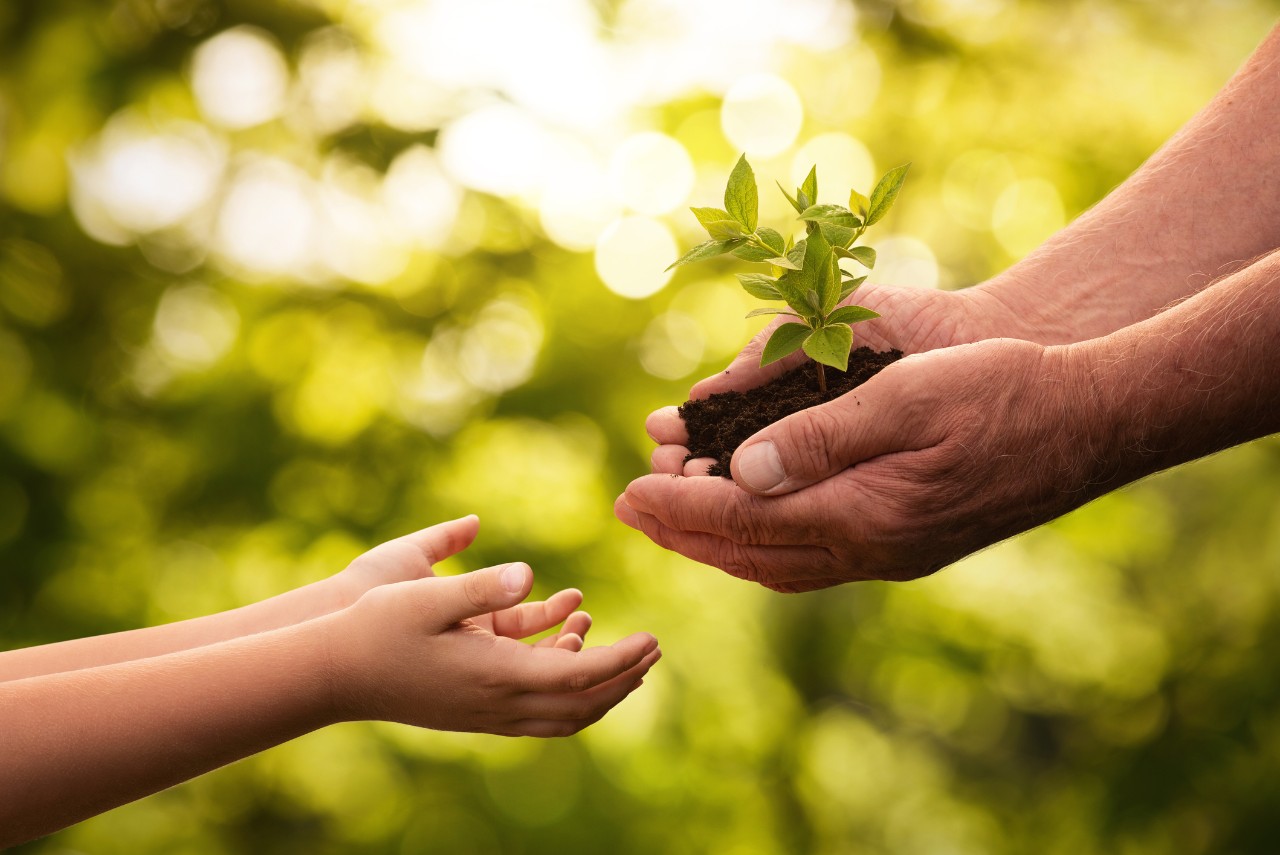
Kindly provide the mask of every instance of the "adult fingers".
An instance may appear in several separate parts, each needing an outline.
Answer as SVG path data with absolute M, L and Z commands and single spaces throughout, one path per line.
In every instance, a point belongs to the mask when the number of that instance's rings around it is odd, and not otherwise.
M 657 443 L 662 444 L 685 445 L 688 440 L 688 434 L 682 418 L 679 414 L 679 408 L 675 406 L 666 406 L 652 412 L 646 417 L 645 426 L 646 433 Z
M 855 464 L 884 454 L 919 449 L 929 444 L 924 438 L 933 430 L 934 413 L 919 405 L 923 396 L 916 394 L 919 362 L 909 367 L 901 363 L 891 366 L 858 388 L 825 404 L 803 410 L 758 431 L 735 451 L 730 465 L 733 478 L 743 489 L 758 495 L 773 496 L 790 493 L 824 480 Z M 922 362 L 928 357 L 914 357 Z
M 518 639 L 527 637 L 551 628 L 566 620 L 582 602 L 583 596 L 578 589 L 567 589 L 555 593 L 545 601 L 522 603 L 511 608 L 496 612 L 492 616 L 494 634 Z
M 422 580 L 430 585 L 418 589 L 422 595 L 430 598 L 424 609 L 431 617 L 434 628 L 441 631 L 463 620 L 509 608 L 524 599 L 532 586 L 532 572 L 527 564 L 513 563 L 483 569 L 459 575 Z
M 513 677 L 516 686 L 527 691 L 540 692 L 580 692 L 605 682 L 635 667 L 658 648 L 658 640 L 648 633 L 637 633 L 609 646 L 589 648 L 575 653 L 561 649 L 525 648 L 529 654 L 517 665 L 522 671 Z
M 626 515 L 630 512 L 651 514 L 673 529 L 714 534 L 743 545 L 819 545 L 844 518 L 855 514 L 848 506 L 850 497 L 834 497 L 827 491 L 808 491 L 786 496 L 761 498 L 744 491 L 729 479 L 706 477 L 677 477 L 669 475 L 649 475 L 633 480 L 615 505 L 615 514 L 626 524 L 637 527 Z
M 681 445 L 669 444 L 664 444 L 658 446 L 651 454 L 651 468 L 654 473 L 677 474 L 682 473 L 684 466 L 684 459 L 688 453 L 688 449 Z
M 688 477 L 708 476 L 710 467 L 716 463 L 715 458 L 703 457 L 692 459 L 684 463 L 681 474 Z
M 746 545 L 712 534 L 674 529 L 650 514 L 634 513 L 634 526 L 659 545 L 700 563 L 715 567 L 737 578 L 757 583 L 776 591 L 787 593 L 819 589 L 854 579 L 851 569 L 839 567 L 831 550 L 816 546 L 774 546 Z

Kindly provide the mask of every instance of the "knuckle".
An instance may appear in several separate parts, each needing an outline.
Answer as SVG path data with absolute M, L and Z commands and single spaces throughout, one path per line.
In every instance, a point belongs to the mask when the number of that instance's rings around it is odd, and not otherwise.
M 584 690 L 591 685 L 590 675 L 585 671 L 578 669 L 565 674 L 562 678 L 561 687 L 565 690 L 571 692 L 579 692 Z
M 718 533 L 722 533 L 736 541 L 755 544 L 766 541 L 767 530 L 765 516 L 752 507 L 756 497 L 735 491 L 731 500 L 720 504 L 715 519 Z
M 794 419 L 789 428 L 788 440 L 792 457 L 802 470 L 811 473 L 827 473 L 838 465 L 833 454 L 833 441 L 840 433 L 840 419 L 830 407 L 821 406 L 812 408 Z
M 463 580 L 463 586 L 464 592 L 469 602 L 478 609 L 486 609 L 488 602 L 487 589 L 485 583 L 485 574 L 474 572 L 464 575 Z
M 758 563 L 746 549 L 735 543 L 729 543 L 722 548 L 717 562 L 721 569 L 730 575 L 743 580 L 753 582 L 760 582 L 764 574 Z

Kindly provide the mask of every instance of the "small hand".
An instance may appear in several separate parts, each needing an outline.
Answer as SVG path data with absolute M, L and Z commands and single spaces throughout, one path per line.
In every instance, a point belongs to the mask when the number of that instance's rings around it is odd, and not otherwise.
M 489 629 L 518 634 L 537 631 L 579 602 L 577 592 L 565 592 L 542 604 L 519 605 L 532 587 L 532 574 L 527 565 L 517 563 L 450 577 L 428 578 L 378 586 L 365 594 L 355 605 L 337 614 L 330 633 L 333 693 L 338 717 L 383 719 L 442 730 L 480 731 L 508 735 L 566 736 L 598 720 L 639 685 L 643 677 L 661 655 L 655 638 L 640 632 L 610 646 L 577 650 L 578 643 L 529 645 Z
M 337 593 L 339 608 L 354 604 L 366 591 L 381 585 L 433 576 L 433 565 L 464 550 L 475 540 L 479 527 L 479 518 L 473 514 L 462 518 L 437 524 L 380 544 L 357 557 L 348 566 L 328 580 Z
M 736 451 L 731 465 L 735 480 L 656 474 L 634 480 L 614 507 L 619 518 L 664 547 L 779 591 L 809 590 L 861 579 L 910 579 L 931 573 L 963 556 L 1068 511 L 1099 494 L 1095 449 L 1101 428 L 1088 423 L 1088 382 L 1069 364 L 1068 350 L 1008 339 L 995 339 L 912 356 L 893 364 L 859 388 L 828 403 L 791 416 L 757 433 Z

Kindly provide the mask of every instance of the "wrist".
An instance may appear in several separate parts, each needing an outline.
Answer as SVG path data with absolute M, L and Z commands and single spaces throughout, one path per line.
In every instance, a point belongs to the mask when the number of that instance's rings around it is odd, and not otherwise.
M 1060 365 L 1060 375 L 1063 379 L 1065 401 L 1063 412 L 1077 451 L 1072 464 L 1076 481 L 1087 494 L 1086 501 L 1125 484 L 1138 476 L 1129 472 L 1130 463 L 1124 451 L 1130 446 L 1130 424 L 1124 417 L 1124 395 L 1118 384 L 1118 360 L 1111 350 L 1114 343 L 1108 337 L 1047 348 Z
M 318 636 L 314 649 L 319 653 L 318 671 L 323 688 L 321 695 L 323 700 L 322 716 L 330 723 L 360 720 L 366 716 L 361 715 L 357 702 L 360 693 L 353 685 L 353 675 L 360 673 L 362 669 L 355 661 L 355 647 L 348 624 L 346 610 L 341 610 L 312 621 L 307 624 Z

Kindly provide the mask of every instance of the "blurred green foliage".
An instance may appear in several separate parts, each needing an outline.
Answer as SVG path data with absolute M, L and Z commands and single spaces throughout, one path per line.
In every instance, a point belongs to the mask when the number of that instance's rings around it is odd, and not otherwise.
M 378 25 L 406 4 L 287 0 L 12 0 L 0 7 L 0 646 L 16 647 L 194 616 L 261 598 L 335 571 L 372 543 L 471 510 L 483 516 L 481 539 L 452 569 L 522 558 L 533 565 L 542 594 L 570 584 L 584 589 L 601 641 L 641 628 L 659 635 L 667 656 L 642 691 L 582 736 L 555 742 L 517 741 L 362 723 L 331 728 L 20 848 L 21 853 L 469 852 L 1262 853 L 1276 850 L 1280 692 L 1271 656 L 1280 650 L 1280 445 L 1265 440 L 1148 480 L 928 579 L 779 597 L 666 553 L 612 520 L 610 499 L 648 466 L 643 416 L 725 362 L 748 337 L 744 299 L 725 270 L 684 271 L 648 297 L 626 298 L 602 284 L 588 244 L 548 237 L 550 219 L 524 191 L 488 193 L 432 182 L 448 246 L 387 238 L 352 206 L 409 149 L 428 159 L 444 136 L 430 92 L 351 87 L 391 38 Z M 791 84 L 804 110 L 797 140 L 757 168 L 784 180 L 791 152 L 824 134 L 850 134 L 882 166 L 913 160 L 912 189 L 887 223 L 915 255 L 889 270 L 957 288 L 997 272 L 1121 180 L 1216 91 L 1271 26 L 1278 4 L 1261 0 L 879 1 L 799 4 L 825 39 L 784 39 L 755 60 Z M 721 87 L 693 84 L 628 102 L 617 127 L 665 132 L 688 152 L 699 176 L 684 204 L 708 204 L 739 151 L 721 132 Z M 265 76 L 226 96 L 198 96 L 194 56 L 209 39 L 241 25 L 280 56 L 287 90 L 273 105 Z M 629 26 L 676 33 L 678 3 L 572 3 L 605 44 Z M 489 23 L 460 48 L 482 75 L 494 38 L 517 38 L 536 50 L 541 32 L 508 32 L 520 3 L 488 3 Z M 299 198 L 337 210 L 338 238 L 290 244 Z M 441 108 L 450 121 L 506 93 L 482 79 Z M 109 134 L 170 134 L 168 148 L 107 151 Z M 265 196 L 234 184 L 269 156 Z M 687 244 L 680 205 L 650 218 Z M 283 215 L 237 232 L 268 201 Z M 232 58 L 213 83 L 249 67 Z M 635 76 L 657 73 L 635 54 Z

